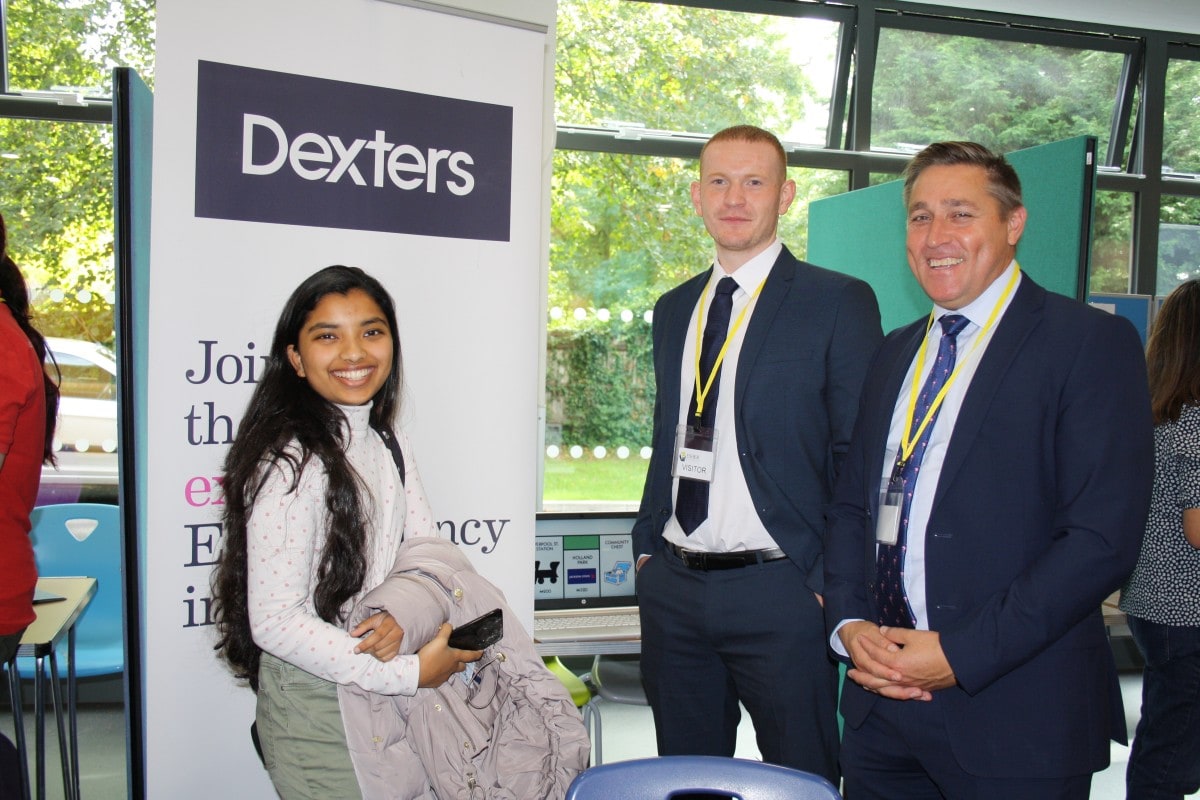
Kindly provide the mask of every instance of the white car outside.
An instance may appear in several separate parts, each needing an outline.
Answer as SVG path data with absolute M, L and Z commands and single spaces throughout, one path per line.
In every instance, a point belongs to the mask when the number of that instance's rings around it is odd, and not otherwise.
M 59 414 L 55 434 L 55 449 L 59 469 L 43 469 L 43 482 L 94 484 L 115 484 L 117 479 L 117 452 L 118 447 L 115 355 L 102 345 L 82 340 L 47 337 L 46 341 L 61 374 Z

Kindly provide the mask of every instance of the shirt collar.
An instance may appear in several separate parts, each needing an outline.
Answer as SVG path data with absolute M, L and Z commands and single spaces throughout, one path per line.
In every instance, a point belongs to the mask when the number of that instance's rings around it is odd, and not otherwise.
M 1018 265 L 1015 258 L 1002 273 L 973 301 L 960 309 L 952 310 L 934 304 L 934 318 L 939 319 L 946 314 L 959 314 L 965 316 L 976 328 L 981 327 L 986 323 L 994 308 L 1002 296 L 1007 285 Z M 1005 307 L 1010 303 L 1013 295 L 1011 293 L 1006 300 Z
M 766 249 L 752 258 L 735 271 L 730 277 L 734 278 L 741 290 L 747 293 L 753 293 L 767 276 L 781 253 L 783 246 L 782 242 L 777 238 Z M 715 287 L 716 282 L 728 275 L 718 261 L 714 258 L 713 276 L 710 280 L 710 285 Z

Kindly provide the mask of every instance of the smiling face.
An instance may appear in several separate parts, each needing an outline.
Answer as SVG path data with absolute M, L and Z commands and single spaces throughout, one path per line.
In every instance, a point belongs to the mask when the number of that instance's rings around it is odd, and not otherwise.
M 919 174 L 912 186 L 909 200 L 907 230 L 907 254 L 910 268 L 924 291 L 937 304 L 948 309 L 960 309 L 975 300 L 1012 262 L 1026 219 L 1025 207 L 1017 207 L 1005 217 L 997 200 L 988 190 L 988 173 L 983 167 L 965 164 L 930 166 Z
M 325 295 L 307 317 L 299 333 L 297 344 L 288 346 L 288 359 L 295 370 L 324 400 L 341 405 L 362 405 L 372 400 L 391 374 L 393 359 L 393 335 L 384 313 L 377 303 L 362 289 L 352 289 L 346 295 L 334 293 Z
M 701 163 L 701 179 L 691 184 L 691 196 L 696 213 L 702 217 L 706 228 L 716 243 L 718 260 L 727 271 L 732 272 L 768 247 L 775 239 L 779 216 L 786 212 L 795 196 L 795 183 L 785 179 L 786 173 L 778 152 L 768 143 L 737 140 L 724 140 L 711 142 L 703 152 Z

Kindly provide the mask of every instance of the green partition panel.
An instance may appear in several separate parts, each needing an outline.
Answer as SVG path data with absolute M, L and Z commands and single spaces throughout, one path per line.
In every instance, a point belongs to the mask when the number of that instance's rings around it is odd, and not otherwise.
M 1096 138 L 1084 136 L 1006 154 L 1020 178 L 1029 218 L 1016 255 L 1023 270 L 1045 288 L 1083 301 L 1086 295 L 1093 212 Z M 930 304 L 908 268 L 905 252 L 906 214 L 902 204 L 902 181 L 898 180 L 812 202 L 809 208 L 808 261 L 865 279 L 873 288 L 879 301 L 884 331 L 889 331 L 928 313 Z

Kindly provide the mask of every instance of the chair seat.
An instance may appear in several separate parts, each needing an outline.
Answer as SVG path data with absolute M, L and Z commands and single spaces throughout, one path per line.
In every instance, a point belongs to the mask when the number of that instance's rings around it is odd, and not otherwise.
M 840 795 L 834 786 L 822 777 L 798 770 L 752 760 L 709 756 L 665 756 L 610 763 L 590 768 L 576 777 L 568 789 L 564 800 L 662 800 L 682 794 L 719 792 L 743 800 L 840 800 Z
M 607 701 L 635 705 L 648 705 L 641 678 L 640 661 L 637 657 L 601 656 L 597 655 L 594 659 L 591 674 L 591 681 L 600 697 Z

